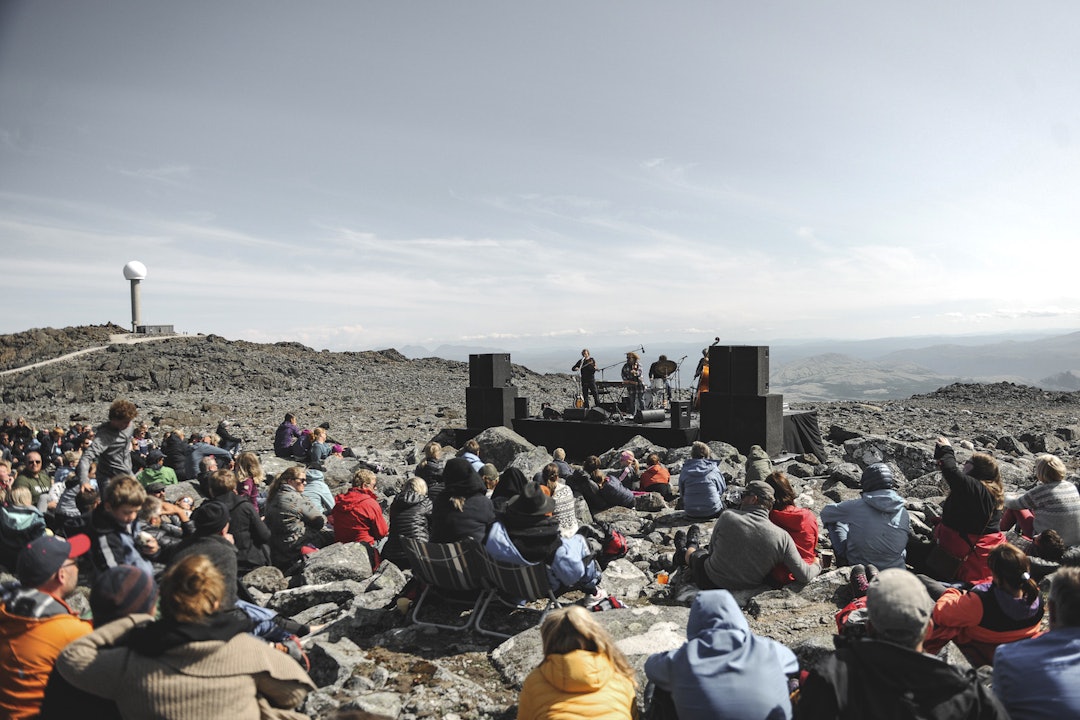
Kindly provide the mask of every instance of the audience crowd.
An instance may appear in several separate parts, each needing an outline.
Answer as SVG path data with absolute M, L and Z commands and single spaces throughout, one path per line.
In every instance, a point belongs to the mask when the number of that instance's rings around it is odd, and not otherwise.
M 378 468 L 360 460 L 347 489 L 335 496 L 325 479 L 330 457 L 355 457 L 351 449 L 328 437 L 328 425 L 304 430 L 290 412 L 273 435 L 274 455 L 296 463 L 270 478 L 229 421 L 221 420 L 214 433 L 170 431 L 156 441 L 131 402 L 114 401 L 103 424 L 33 429 L 23 417 L 0 424 L 0 565 L 18 579 L 0 587 L 0 709 L 6 718 L 55 717 L 91 712 L 93 717 L 290 717 L 312 688 L 300 639 L 313 629 L 253 603 L 239 578 L 267 564 L 293 575 L 311 554 L 330 543 L 361 543 L 376 569 L 384 559 L 408 568 L 404 539 L 445 543 L 473 539 L 492 557 L 511 564 L 542 563 L 557 594 L 581 590 L 583 602 L 548 613 L 540 626 L 544 659 L 525 681 L 519 699 L 518 718 L 635 718 L 639 677 L 590 609 L 602 609 L 601 565 L 612 531 L 581 522 L 577 509 L 635 508 L 641 495 L 655 493 L 684 511 L 691 527 L 675 534 L 671 571 L 679 582 L 697 586 L 683 647 L 651 656 L 645 664 L 647 718 L 1045 718 L 1080 717 L 1080 568 L 1057 569 L 1045 599 L 1033 574 L 1032 557 L 1060 559 L 1064 548 L 1080 540 L 1080 494 L 1059 457 L 1041 455 L 1034 466 L 1038 484 L 1023 495 L 1005 496 L 997 460 L 977 452 L 960 461 L 950 441 L 939 437 L 934 453 L 948 491 L 940 516 L 927 517 L 930 537 L 916 534 L 889 464 L 870 464 L 862 473 L 859 497 L 826 506 L 818 516 L 800 504 L 788 478 L 757 445 L 750 451 L 742 487 L 722 472 L 706 443 L 695 442 L 675 481 L 658 456 L 622 452 L 610 471 L 593 455 L 575 469 L 559 448 L 531 480 L 515 466 L 498 473 L 474 439 L 449 459 L 434 441 L 391 500 L 378 493 Z M 837 614 L 836 650 L 805 669 L 785 645 L 754 634 L 731 592 L 809 583 L 824 570 L 818 547 L 822 528 L 838 565 L 849 567 L 851 603 Z M 67 602 L 79 582 L 90 587 L 90 617 L 81 619 Z M 942 659 L 950 642 L 982 673 L 962 672 Z M 169 503 L 167 488 L 188 480 L 200 491 Z M 697 521 L 714 522 L 706 540 Z

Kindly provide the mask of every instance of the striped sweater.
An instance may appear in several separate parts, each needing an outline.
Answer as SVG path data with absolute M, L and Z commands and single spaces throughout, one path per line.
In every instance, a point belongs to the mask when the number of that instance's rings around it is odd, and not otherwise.
M 1080 545 L 1080 493 L 1071 481 L 1061 481 L 1054 483 L 1039 484 L 1021 495 L 1005 499 L 1005 507 L 1014 510 L 1024 509 L 1031 510 L 1034 515 L 1034 530 L 1036 534 L 1052 529 L 1058 532 L 1066 546 Z

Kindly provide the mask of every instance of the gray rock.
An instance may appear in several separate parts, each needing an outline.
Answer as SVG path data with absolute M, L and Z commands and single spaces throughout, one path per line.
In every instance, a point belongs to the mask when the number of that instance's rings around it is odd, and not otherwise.
M 314 585 L 343 580 L 362 582 L 372 577 L 372 569 L 367 547 L 362 543 L 354 542 L 352 543 L 334 543 L 307 556 L 302 574 L 305 584 Z
M 380 565 L 378 571 L 373 577 L 367 588 L 367 592 L 386 590 L 396 593 L 400 591 L 407 583 L 407 579 L 404 573 L 396 565 L 389 561 L 384 560 Z
M 531 480 L 546 465 L 552 461 L 551 455 L 545 447 L 540 446 L 518 454 L 513 459 L 507 467 L 512 467 L 520 469 L 527 479 Z
M 283 614 L 290 616 L 307 608 L 326 603 L 333 603 L 346 608 L 356 596 L 363 594 L 364 586 L 354 581 L 344 580 L 316 585 L 307 585 L 274 593 L 267 606 Z
M 398 717 L 402 709 L 403 699 L 398 693 L 383 691 L 381 692 L 374 692 L 356 696 L 347 703 L 341 706 L 343 710 L 356 710 L 367 713 L 378 718 L 386 718 L 390 720 Z
M 655 492 L 651 492 L 635 497 L 635 509 L 640 512 L 657 512 L 666 508 L 667 506 L 663 496 Z
M 640 596 L 645 587 L 651 582 L 651 578 L 623 557 L 609 563 L 603 572 L 601 582 L 601 586 L 606 593 L 633 600 Z
M 366 653 L 351 640 L 343 637 L 333 642 L 323 636 L 310 641 L 307 652 L 311 667 L 309 674 L 315 684 L 321 688 L 339 686 L 349 678 L 358 665 L 371 663 Z
M 286 589 L 288 585 L 287 581 L 281 570 L 273 566 L 265 566 L 254 569 L 242 577 L 242 583 L 246 586 L 270 594 Z
M 648 519 L 641 516 L 635 511 L 629 508 L 613 507 L 598 513 L 594 516 L 596 520 L 608 523 L 614 528 L 627 535 L 641 535 L 651 530 L 652 526 Z
M 195 506 L 199 505 L 204 499 L 197 482 L 193 481 L 182 481 L 175 484 L 166 486 L 165 491 L 165 498 L 167 501 L 176 504 L 182 497 L 189 497 L 193 499 Z
M 534 445 L 511 429 L 500 426 L 486 429 L 474 438 L 480 445 L 482 458 L 487 462 L 493 463 L 500 471 L 509 466 L 516 456 L 522 453 L 527 453 L 535 449 Z

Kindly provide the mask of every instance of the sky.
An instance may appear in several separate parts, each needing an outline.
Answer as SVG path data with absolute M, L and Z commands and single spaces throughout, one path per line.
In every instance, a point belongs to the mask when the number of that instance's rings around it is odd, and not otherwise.
M 1071 276 L 1080 259 L 1080 66 L 1080 5 L 1072 2 L 972 3 L 550 1 L 369 2 L 0 0 L 0 251 L 9 312 L 0 315 L 0 331 L 132 321 L 124 264 L 137 259 L 149 268 L 142 288 L 142 322 L 260 342 L 290 340 L 336 351 L 456 343 L 502 346 L 675 339 L 759 344 L 775 338 L 840 339 L 1080 329 L 1080 299 Z

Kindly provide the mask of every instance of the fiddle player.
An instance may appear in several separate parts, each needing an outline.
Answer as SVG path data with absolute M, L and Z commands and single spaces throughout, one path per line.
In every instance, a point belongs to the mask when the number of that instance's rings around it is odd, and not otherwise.
M 584 404 L 585 409 L 589 407 L 589 396 L 590 392 L 595 400 L 595 404 L 598 408 L 600 404 L 595 376 L 597 365 L 595 359 L 591 357 L 588 349 L 581 350 L 581 359 L 576 362 L 572 368 L 572 371 L 580 371 L 580 379 Z
M 632 413 L 644 412 L 643 395 L 644 388 L 639 355 L 635 352 L 627 352 L 626 357 L 627 361 L 623 366 L 621 372 L 622 381 L 627 388 L 632 407 Z

